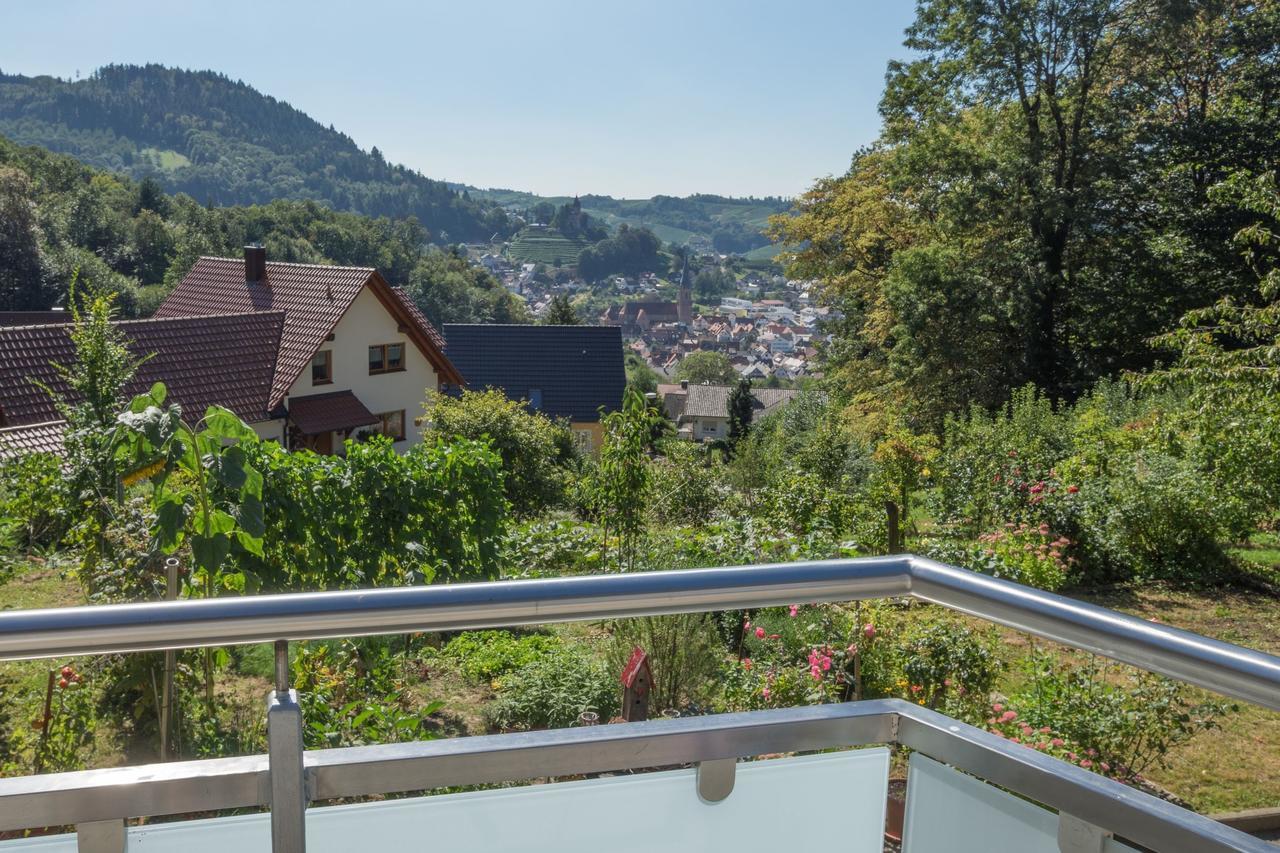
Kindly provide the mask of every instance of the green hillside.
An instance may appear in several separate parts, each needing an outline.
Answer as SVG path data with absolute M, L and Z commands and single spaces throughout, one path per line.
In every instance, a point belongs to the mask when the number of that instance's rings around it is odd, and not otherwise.
M 770 217 L 790 209 L 790 201 L 778 198 L 732 198 L 710 195 L 694 195 L 686 197 L 656 196 L 649 199 L 617 199 L 609 196 L 585 195 L 580 197 L 583 211 L 615 231 L 619 225 L 650 228 L 662 241 L 741 254 L 768 247 L 771 242 L 762 234 Z M 548 197 L 515 190 L 464 188 L 471 198 L 494 203 L 513 215 L 521 215 L 543 203 L 558 207 L 570 201 L 571 197 Z
M 32 146 L 19 146 L 0 136 L 0 311 L 44 310 L 56 305 L 67 306 L 72 281 L 113 293 L 123 316 L 147 316 L 201 255 L 238 256 L 247 242 L 262 242 L 271 260 L 376 267 L 391 284 L 402 286 L 433 322 L 520 322 L 526 319 L 523 303 L 506 291 L 488 272 L 468 262 L 464 254 L 427 245 L 425 229 L 411 220 L 392 220 L 336 211 L 318 202 L 278 200 L 266 205 L 205 207 L 187 195 L 167 195 L 151 181 L 138 182 L 89 167 L 68 156 Z
M 365 153 L 348 135 L 322 125 L 295 108 L 224 75 L 149 66 L 108 66 L 79 81 L 0 74 L 0 134 L 18 142 L 72 155 L 86 164 L 136 178 L 154 177 L 168 192 L 184 192 L 202 203 L 221 205 L 263 204 L 282 199 L 319 201 L 337 210 L 402 219 L 415 216 L 436 240 L 486 240 L 496 232 L 504 236 L 513 230 L 504 211 L 403 166 L 388 163 L 376 147 Z
M 509 243 L 508 254 L 511 259 L 523 263 L 542 263 L 559 266 L 575 265 L 579 255 L 590 243 L 580 238 L 570 238 L 554 230 L 538 228 L 524 228 Z

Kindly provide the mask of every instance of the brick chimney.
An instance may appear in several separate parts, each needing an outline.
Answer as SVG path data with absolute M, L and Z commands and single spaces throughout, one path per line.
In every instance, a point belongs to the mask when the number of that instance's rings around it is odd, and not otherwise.
M 259 244 L 252 244 L 244 246 L 245 279 L 246 283 L 251 285 L 256 284 L 267 285 L 266 276 L 266 252 L 265 247 Z

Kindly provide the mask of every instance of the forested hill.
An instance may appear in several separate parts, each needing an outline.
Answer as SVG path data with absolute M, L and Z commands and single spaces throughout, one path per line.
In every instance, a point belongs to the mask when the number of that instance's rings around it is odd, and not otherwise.
M 376 147 L 365 153 L 346 134 L 322 125 L 294 107 L 220 74 L 149 66 L 106 66 L 85 79 L 73 82 L 44 76 L 0 75 L 0 134 L 23 144 L 32 144 L 72 155 L 87 164 L 137 178 L 154 177 L 167 191 L 187 193 L 202 203 L 218 205 L 263 204 L 279 199 L 316 200 L 339 210 L 397 218 L 416 216 L 437 242 L 487 239 L 496 232 L 505 235 L 511 231 L 506 212 L 494 204 L 478 202 L 440 181 L 386 161 Z

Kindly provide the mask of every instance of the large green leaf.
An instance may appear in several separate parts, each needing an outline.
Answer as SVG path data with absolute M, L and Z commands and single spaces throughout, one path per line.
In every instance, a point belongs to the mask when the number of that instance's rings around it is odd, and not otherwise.
M 219 533 L 209 536 L 192 534 L 190 541 L 193 557 L 197 565 L 212 574 L 216 572 L 230 552 L 231 540 L 225 533 Z
M 262 545 L 261 540 L 265 533 L 264 506 L 261 500 L 257 496 L 245 495 L 237 509 L 237 515 L 239 531 L 242 535 L 256 541 L 255 547 L 248 549 L 260 555 Z
M 170 493 L 163 496 L 156 510 L 156 518 L 153 529 L 158 547 L 165 553 L 172 553 L 182 542 L 187 515 L 187 506 L 180 496 Z
M 225 449 L 215 456 L 212 468 L 214 474 L 218 481 L 229 489 L 239 491 L 245 485 L 248 475 L 246 468 L 247 464 L 247 458 L 245 453 L 239 446 L 233 446 Z
M 206 411 L 204 421 L 205 433 L 216 439 L 234 441 L 258 441 L 258 436 L 241 419 L 228 409 L 218 406 L 210 406 Z

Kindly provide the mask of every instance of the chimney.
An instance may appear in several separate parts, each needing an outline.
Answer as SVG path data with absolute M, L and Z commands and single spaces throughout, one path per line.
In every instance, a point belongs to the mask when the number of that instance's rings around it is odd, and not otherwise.
M 680 382 L 680 389 L 687 391 L 689 386 L 689 379 L 681 379 Z
M 266 286 L 266 248 L 259 244 L 251 244 L 244 247 L 245 278 L 246 284 L 261 284 Z

